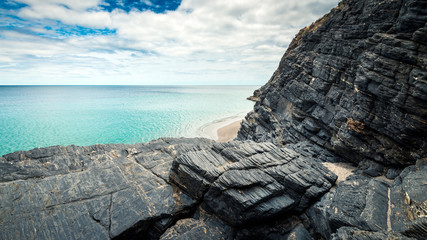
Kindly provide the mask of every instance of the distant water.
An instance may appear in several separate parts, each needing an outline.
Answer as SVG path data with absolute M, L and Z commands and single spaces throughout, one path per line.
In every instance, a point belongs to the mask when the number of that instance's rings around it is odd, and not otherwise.
M 99 143 L 132 143 L 145 142 L 162 137 L 195 137 L 200 127 L 218 119 L 230 117 L 251 111 L 254 104 L 246 99 L 258 86 L 0 86 L 0 156 L 15 151 L 55 145 L 91 145 Z

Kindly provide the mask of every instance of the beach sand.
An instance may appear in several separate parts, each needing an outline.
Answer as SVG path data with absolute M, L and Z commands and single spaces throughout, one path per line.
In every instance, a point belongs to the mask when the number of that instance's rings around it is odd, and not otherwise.
M 338 176 L 336 183 L 337 184 L 342 181 L 346 179 L 349 175 L 353 174 L 353 172 L 356 168 L 350 164 L 348 163 L 335 163 L 323 162 L 325 163 L 321 163 L 326 167 L 332 172 Z
M 217 132 L 218 139 L 216 140 L 219 142 L 226 142 L 231 141 L 238 136 L 237 135 L 242 120 L 238 120 L 240 121 L 236 121 L 228 125 L 218 129 Z
M 199 136 L 208 138 L 212 139 L 218 142 L 225 142 L 232 141 L 237 135 L 241 122 L 244 118 L 246 114 L 242 115 L 235 116 L 215 121 L 201 127 L 199 131 Z

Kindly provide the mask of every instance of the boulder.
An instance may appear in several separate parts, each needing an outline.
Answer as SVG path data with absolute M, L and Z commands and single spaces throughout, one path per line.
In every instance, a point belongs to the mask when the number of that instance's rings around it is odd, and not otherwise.
M 248 141 L 246 142 L 238 142 L 215 144 L 211 150 L 205 149 L 186 153 L 177 157 L 173 164 L 171 175 L 171 181 L 175 183 L 191 196 L 197 199 L 203 198 L 204 203 L 219 217 L 233 226 L 241 225 L 252 221 L 271 217 L 285 212 L 302 211 L 331 188 L 338 177 L 332 173 L 321 164 L 294 151 L 290 148 L 278 148 L 270 143 L 257 143 Z

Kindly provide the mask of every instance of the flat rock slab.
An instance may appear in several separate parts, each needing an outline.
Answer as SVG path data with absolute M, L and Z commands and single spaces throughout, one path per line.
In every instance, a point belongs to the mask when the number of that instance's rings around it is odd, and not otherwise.
M 319 198 L 332 187 L 338 177 L 322 165 L 289 148 L 278 148 L 270 143 L 257 143 L 250 141 L 215 144 L 212 148 L 186 153 L 178 157 L 173 163 L 170 179 L 190 195 L 198 199 L 204 196 L 204 202 L 220 218 L 232 225 L 241 225 L 250 221 L 268 218 L 287 211 L 301 211 L 314 201 Z
M 167 183 L 164 178 L 169 175 L 169 170 L 174 156 L 182 151 L 195 148 L 200 149 L 213 143 L 209 140 L 197 139 L 161 139 L 147 144 L 127 145 L 98 145 L 87 147 L 70 146 L 66 147 L 57 146 L 6 155 L 1 159 L 1 164 L 8 167 L 2 169 L 2 178 L 0 184 L 0 239 L 107 239 L 117 237 L 124 237 L 135 232 L 147 229 L 167 219 L 172 224 L 174 218 L 194 208 L 195 201 L 180 190 Z M 166 224 L 159 229 L 160 233 L 170 226 Z M 154 161 L 143 160 L 150 157 Z

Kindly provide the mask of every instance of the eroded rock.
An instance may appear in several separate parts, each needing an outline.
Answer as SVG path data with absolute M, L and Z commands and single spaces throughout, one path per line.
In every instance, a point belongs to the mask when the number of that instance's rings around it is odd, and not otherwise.
M 188 196 L 179 189 L 167 183 L 155 169 L 162 165 L 171 165 L 173 156 L 187 147 L 201 148 L 212 143 L 212 141 L 201 139 L 184 140 L 170 139 L 161 139 L 147 144 L 125 145 L 98 145 L 87 147 L 70 146 L 66 147 L 58 146 L 5 155 L 3 163 L 11 167 L 2 169 L 3 173 L 0 185 L 0 219 L 0 239 L 19 239 L 29 237 L 35 239 L 80 239 L 84 238 L 99 239 L 132 236 L 144 236 L 155 226 L 161 226 L 160 222 L 169 218 L 170 222 L 151 234 L 161 234 L 177 218 L 193 211 L 196 201 Z M 141 155 L 163 156 L 149 163 L 151 168 L 141 163 Z
M 255 219 L 267 218 L 288 211 L 301 211 L 331 188 L 338 177 L 322 165 L 288 148 L 278 148 L 270 143 L 239 142 L 217 144 L 210 150 L 202 150 L 186 153 L 180 156 L 174 161 L 170 179 L 176 183 L 186 192 L 197 199 L 203 198 L 205 204 L 211 208 L 214 213 L 231 225 L 241 225 Z
M 426 140 L 427 134 L 427 73 L 426 36 L 426 3 L 422 0 L 393 1 L 383 0 L 344 0 L 328 14 L 297 34 L 268 83 L 260 88 L 259 99 L 244 121 L 238 135 L 239 140 L 269 141 L 279 146 L 308 140 L 334 152 L 351 161 L 357 163 L 365 159 L 373 160 L 385 166 L 393 165 L 399 168 L 410 165 L 427 154 Z M 379 174 L 373 168 L 372 174 Z

